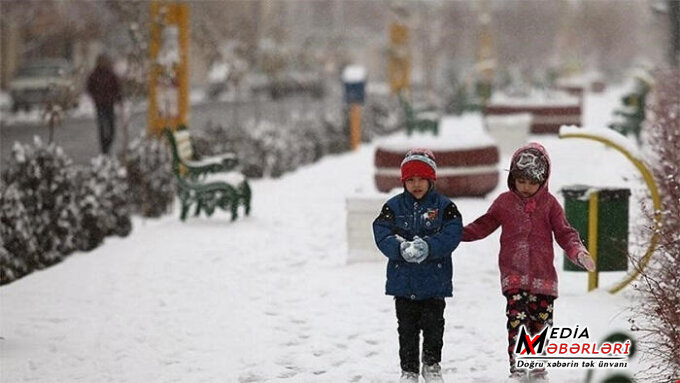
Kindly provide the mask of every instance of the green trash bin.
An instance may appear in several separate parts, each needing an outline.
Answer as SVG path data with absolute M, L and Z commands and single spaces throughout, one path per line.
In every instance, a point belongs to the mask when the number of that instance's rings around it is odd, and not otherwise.
M 596 188 L 583 185 L 565 186 L 561 191 L 565 199 L 565 212 L 567 220 L 579 233 L 586 247 L 588 248 L 589 192 L 598 191 L 598 205 L 597 271 L 626 271 L 628 267 L 628 239 L 629 205 L 630 190 L 615 188 Z M 575 265 L 565 256 L 563 266 L 565 271 L 586 271 Z

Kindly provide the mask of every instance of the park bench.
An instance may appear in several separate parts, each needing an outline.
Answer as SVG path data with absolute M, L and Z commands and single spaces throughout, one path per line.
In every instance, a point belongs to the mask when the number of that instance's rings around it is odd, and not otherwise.
M 432 108 L 414 108 L 413 104 L 401 93 L 399 95 L 399 101 L 405 113 L 407 134 L 410 135 L 415 131 L 422 132 L 430 132 L 434 135 L 438 134 L 440 114 Z
M 639 142 L 641 127 L 645 119 L 645 107 L 646 93 L 632 93 L 622 97 L 622 107 L 618 108 L 614 111 L 614 116 L 613 120 L 609 125 L 610 128 L 626 136 L 633 135 Z
M 166 136 L 170 144 L 172 155 L 172 168 L 177 184 L 177 192 L 181 205 L 181 220 L 184 221 L 191 207 L 195 205 L 194 215 L 198 216 L 203 211 L 210 217 L 216 208 L 231 212 L 232 221 L 237 218 L 239 206 L 244 206 L 246 216 L 250 213 L 251 190 L 246 177 L 237 170 L 238 161 L 234 153 L 227 153 L 222 155 L 197 159 L 194 152 L 189 130 L 181 128 L 173 132 L 169 129 L 165 129 Z
M 623 96 L 621 99 L 622 106 L 614 111 L 614 118 L 612 122 L 608 124 L 610 128 L 626 136 L 633 135 L 640 143 L 640 136 L 641 128 L 646 116 L 645 109 L 647 96 L 651 89 L 651 85 L 643 79 L 638 78 L 635 83 L 634 88 Z

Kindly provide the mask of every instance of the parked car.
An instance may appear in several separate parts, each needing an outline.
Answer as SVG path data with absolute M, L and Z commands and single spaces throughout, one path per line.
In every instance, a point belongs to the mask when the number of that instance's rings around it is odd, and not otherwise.
M 78 99 L 83 87 L 78 80 L 74 69 L 66 59 L 40 59 L 38 60 L 30 61 L 21 66 L 13 80 L 9 84 L 9 89 L 12 102 L 12 110 L 29 109 L 34 106 L 43 105 L 50 102 L 56 102 L 67 108 L 76 107 Z

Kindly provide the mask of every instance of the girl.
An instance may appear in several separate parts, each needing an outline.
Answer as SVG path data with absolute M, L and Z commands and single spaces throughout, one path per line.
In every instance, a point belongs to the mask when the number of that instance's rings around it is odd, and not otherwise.
M 475 241 L 486 237 L 501 227 L 499 262 L 502 290 L 507 302 L 506 308 L 510 370 L 509 382 L 518 382 L 526 380 L 526 371 L 516 368 L 514 350 L 519 329 L 523 324 L 529 333 L 538 333 L 546 326 L 551 326 L 553 318 L 553 302 L 558 296 L 557 275 L 554 265 L 553 236 L 572 262 L 590 271 L 596 269 L 593 260 L 581 241 L 578 232 L 567 222 L 563 209 L 557 200 L 548 190 L 548 180 L 550 173 L 550 160 L 544 147 L 537 143 L 531 143 L 515 151 L 513 156 L 507 181 L 509 190 L 498 196 L 486 213 L 464 228 L 462 241 Z M 532 382 L 547 382 L 547 370 L 537 369 L 529 373 Z

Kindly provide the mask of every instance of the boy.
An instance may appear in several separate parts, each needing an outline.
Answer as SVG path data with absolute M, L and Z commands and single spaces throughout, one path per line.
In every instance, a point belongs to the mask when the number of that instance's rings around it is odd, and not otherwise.
M 426 382 L 443 382 L 440 365 L 443 342 L 445 297 L 452 297 L 452 266 L 451 253 L 459 244 L 462 234 L 462 218 L 455 204 L 435 191 L 436 165 L 434 154 L 429 149 L 411 149 L 401 163 L 401 180 L 406 190 L 387 201 L 380 214 L 373 223 L 374 238 L 379 249 L 388 258 L 387 271 L 386 294 L 394 296 L 400 347 L 399 352 L 402 372 L 400 382 L 417 383 L 419 370 L 420 331 L 423 335 L 422 374 Z

